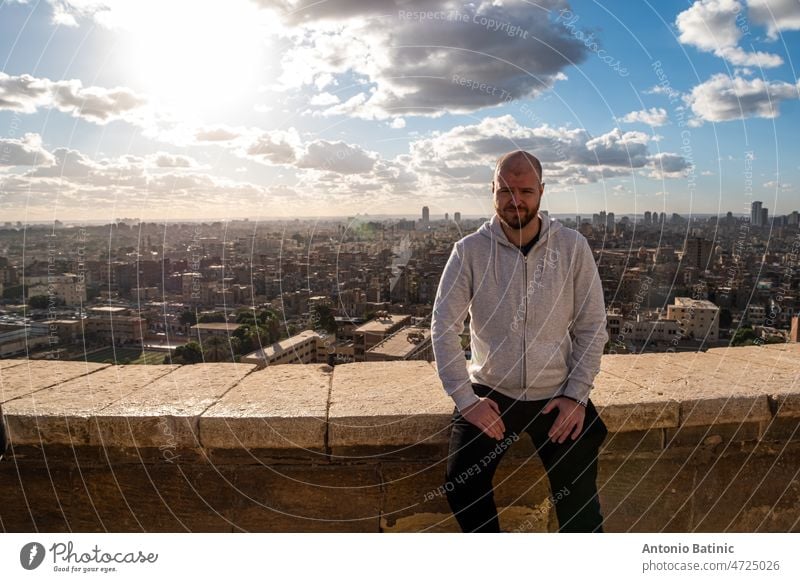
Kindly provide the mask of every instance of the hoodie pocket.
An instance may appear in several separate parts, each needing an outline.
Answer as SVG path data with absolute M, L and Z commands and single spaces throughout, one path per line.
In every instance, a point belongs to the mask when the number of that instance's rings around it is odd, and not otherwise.
M 541 342 L 537 341 L 528 346 L 527 361 L 527 383 L 529 387 L 549 387 L 561 383 L 568 375 L 567 357 L 564 351 L 562 343 L 556 342 Z

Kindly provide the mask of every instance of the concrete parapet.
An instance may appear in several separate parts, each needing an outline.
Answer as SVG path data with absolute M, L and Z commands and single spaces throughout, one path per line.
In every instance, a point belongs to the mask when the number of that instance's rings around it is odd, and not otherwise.
M 4 455 L 0 463 L 0 526 L 7 531 L 457 531 L 443 488 L 453 404 L 443 391 L 433 363 L 418 361 L 343 364 L 334 368 L 318 364 L 272 366 L 260 370 L 249 364 L 114 366 L 76 362 L 0 360 L 0 386 Z M 798 531 L 800 525 L 800 344 L 781 344 L 758 347 L 722 348 L 702 352 L 604 356 L 591 396 L 610 431 L 601 451 L 599 485 L 607 531 Z M 546 476 L 527 436 L 513 446 L 494 479 L 502 528 L 515 531 L 552 531 L 557 529 Z

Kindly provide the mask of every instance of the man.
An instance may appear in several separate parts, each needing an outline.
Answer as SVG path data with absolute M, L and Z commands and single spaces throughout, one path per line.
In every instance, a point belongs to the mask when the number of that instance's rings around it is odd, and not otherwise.
M 524 431 L 530 435 L 547 472 L 552 491 L 560 492 L 555 507 L 561 532 L 602 532 L 602 519 L 596 485 L 598 450 L 608 432 L 589 397 L 607 338 L 603 293 L 592 252 L 584 236 L 538 213 L 544 189 L 540 160 L 525 151 L 514 151 L 498 159 L 492 184 L 496 214 L 474 233 L 456 242 L 440 282 L 432 318 L 433 346 L 437 369 L 445 390 L 455 401 L 446 476 L 447 499 L 463 532 L 500 532 L 492 481 L 496 468 L 509 446 Z M 467 367 L 459 336 L 469 312 L 472 359 Z

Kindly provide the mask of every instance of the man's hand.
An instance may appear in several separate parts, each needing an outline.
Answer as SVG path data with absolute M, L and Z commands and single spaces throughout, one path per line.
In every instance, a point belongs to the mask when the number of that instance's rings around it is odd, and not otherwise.
M 462 416 L 468 421 L 479 428 L 487 435 L 498 440 L 502 440 L 505 431 L 505 427 L 500 415 L 500 410 L 498 404 L 487 397 L 480 397 L 479 401 L 470 405 L 462 411 Z
M 559 413 L 548 433 L 548 435 L 553 443 L 563 443 L 569 436 L 572 440 L 576 440 L 582 429 L 585 417 L 585 408 L 577 402 L 568 398 L 561 397 L 557 397 L 552 400 L 543 408 L 542 413 L 546 414 L 558 407 Z

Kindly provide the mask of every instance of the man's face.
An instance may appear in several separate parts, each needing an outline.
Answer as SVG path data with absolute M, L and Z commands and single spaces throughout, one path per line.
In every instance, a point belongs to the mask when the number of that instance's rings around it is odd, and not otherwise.
M 521 165 L 510 168 L 501 168 L 493 184 L 494 198 L 494 204 L 498 217 L 509 227 L 515 229 L 522 229 L 535 218 L 538 212 L 544 184 L 540 184 L 538 176 L 532 167 Z

